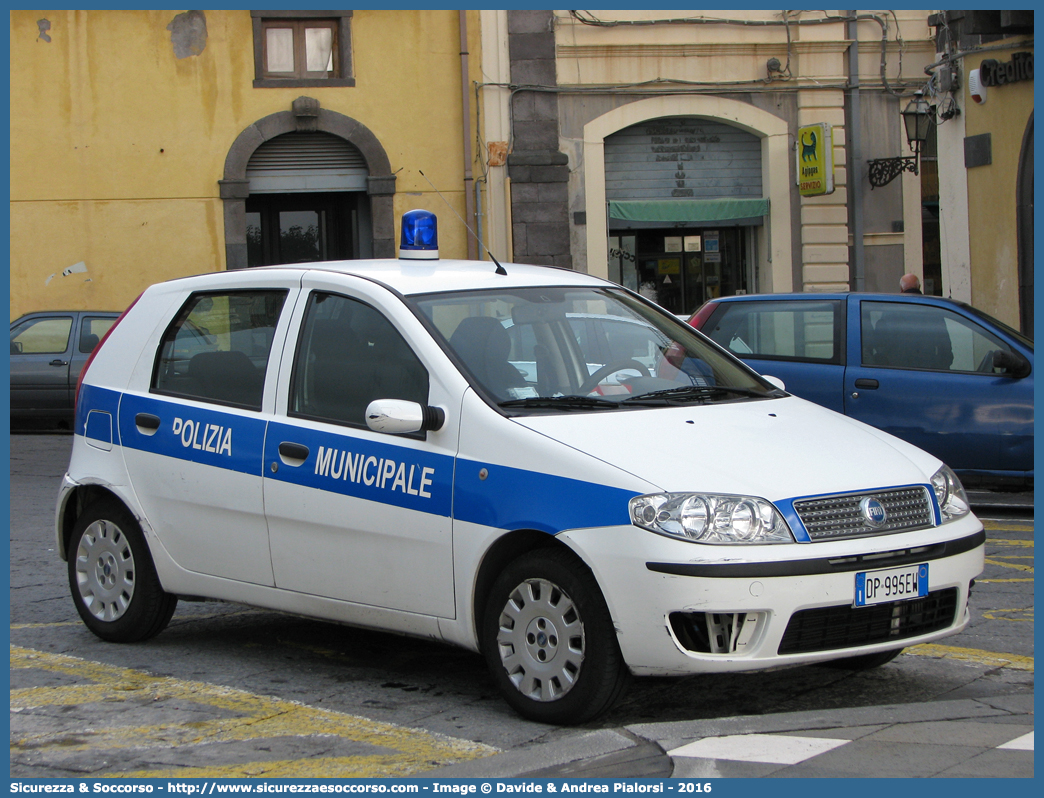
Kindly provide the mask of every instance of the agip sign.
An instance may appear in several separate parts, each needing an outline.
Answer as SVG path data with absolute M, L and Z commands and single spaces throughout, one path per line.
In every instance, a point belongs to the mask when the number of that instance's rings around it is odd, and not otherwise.
M 797 182 L 801 196 L 811 196 L 829 194 L 834 191 L 834 170 L 831 126 L 825 122 L 799 127 L 796 146 Z

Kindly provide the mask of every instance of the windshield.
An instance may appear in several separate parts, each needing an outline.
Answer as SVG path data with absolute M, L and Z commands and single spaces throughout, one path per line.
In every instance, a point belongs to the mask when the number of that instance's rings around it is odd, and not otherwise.
M 567 287 L 542 287 L 416 296 L 409 301 L 435 326 L 445 345 L 463 365 L 473 385 L 502 408 L 538 411 L 588 410 L 772 398 L 783 394 L 689 328 L 621 290 Z

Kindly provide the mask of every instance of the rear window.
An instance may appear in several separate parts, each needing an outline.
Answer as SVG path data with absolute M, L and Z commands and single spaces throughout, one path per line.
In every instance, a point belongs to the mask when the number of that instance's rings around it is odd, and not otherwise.
M 280 289 L 236 292 L 195 294 L 191 296 L 163 336 L 154 371 L 152 392 L 260 410 L 266 372 L 276 327 L 287 292 Z
M 842 362 L 843 319 L 841 302 L 837 300 L 817 301 L 724 302 L 702 331 L 718 343 L 740 357 L 803 361 L 837 364 Z

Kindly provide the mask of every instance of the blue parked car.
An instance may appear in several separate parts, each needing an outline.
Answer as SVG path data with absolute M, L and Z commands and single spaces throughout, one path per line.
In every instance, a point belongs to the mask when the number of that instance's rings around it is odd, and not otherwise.
M 1033 340 L 961 301 L 911 294 L 840 294 L 780 294 L 735 296 L 708 301 L 694 314 L 689 323 L 748 363 L 755 371 L 780 378 L 789 392 L 881 429 L 931 452 L 952 467 L 966 484 L 1020 487 L 1033 487 Z

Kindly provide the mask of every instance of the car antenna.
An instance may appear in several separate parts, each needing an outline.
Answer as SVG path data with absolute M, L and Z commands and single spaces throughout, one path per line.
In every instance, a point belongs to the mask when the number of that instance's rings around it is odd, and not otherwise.
M 445 198 L 433 183 L 424 175 L 423 171 L 418 169 L 419 174 L 424 178 L 443 201 L 457 217 L 482 248 L 489 256 L 496 266 L 496 274 L 507 276 L 507 272 L 504 268 L 467 223 Z

